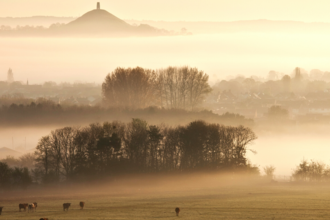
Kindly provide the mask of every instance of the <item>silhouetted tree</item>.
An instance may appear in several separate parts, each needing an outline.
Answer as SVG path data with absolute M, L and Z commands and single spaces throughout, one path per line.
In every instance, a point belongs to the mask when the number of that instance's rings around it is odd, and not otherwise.
M 174 108 L 193 109 L 197 105 L 201 103 L 205 97 L 205 95 L 212 91 L 208 83 L 208 75 L 201 71 L 196 68 L 184 67 L 179 68 L 177 67 L 169 67 L 166 69 L 162 69 L 157 71 L 158 74 L 157 79 L 157 90 L 161 100 L 161 106 L 169 108 Z
M 29 171 L 27 167 L 21 168 L 15 167 L 12 172 L 12 185 L 15 187 L 17 187 L 25 189 L 32 183 L 32 178 Z
M 102 86 L 102 91 L 105 103 L 110 106 L 114 106 L 136 108 L 140 108 L 152 105 L 158 105 L 162 107 L 171 108 L 193 109 L 196 105 L 200 104 L 211 89 L 208 83 L 208 75 L 203 72 L 195 68 L 185 67 L 168 67 L 168 68 L 155 71 L 138 67 L 131 69 L 117 68 L 114 72 L 106 76 L 105 81 Z
M 118 122 L 99 124 L 92 124 L 87 127 L 79 128 L 67 127 L 53 131 L 47 136 L 40 140 L 35 153 L 37 168 L 41 173 L 43 182 L 56 182 L 62 179 L 68 180 L 98 178 L 129 172 L 137 173 L 207 169 L 255 169 L 247 163 L 246 153 L 251 142 L 257 138 L 252 130 L 243 126 L 231 127 L 215 124 L 209 124 L 203 121 L 194 121 L 185 126 L 179 126 L 174 128 L 164 125 L 160 126 L 150 125 L 145 121 L 140 119 L 134 119 L 129 123 L 125 124 Z
M 149 167 L 153 170 L 159 171 L 159 162 L 161 155 L 162 157 L 163 150 L 161 146 L 162 140 L 163 140 L 163 136 L 161 133 L 160 129 L 156 126 L 149 126 L 148 132 L 149 140 L 149 150 L 150 158 Z
M 12 171 L 6 163 L 0 162 L 0 189 L 5 189 L 11 186 L 11 181 Z
M 154 94 L 154 90 L 156 75 L 154 71 L 138 67 L 131 69 L 118 68 L 113 72 L 105 77 L 105 81 L 102 85 L 102 91 L 104 100 L 107 105 L 112 106 L 126 107 L 137 108 L 142 108 L 151 105 L 155 100 Z

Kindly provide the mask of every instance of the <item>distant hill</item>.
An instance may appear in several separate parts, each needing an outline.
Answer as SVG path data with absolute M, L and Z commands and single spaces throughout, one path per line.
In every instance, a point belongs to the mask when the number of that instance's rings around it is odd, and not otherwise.
M 330 33 L 330 23 L 317 22 L 313 22 L 309 23 L 298 21 L 289 21 L 271 20 L 262 19 L 258 20 L 246 20 L 238 21 L 220 22 L 198 21 L 194 22 L 188 21 L 176 21 L 172 22 L 164 21 L 159 21 L 145 20 L 141 21 L 137 20 L 126 20 L 126 22 L 133 24 L 137 24 L 144 23 L 161 29 L 172 30 L 180 30 L 184 28 L 190 31 L 195 34 L 202 34 L 225 33 L 235 33 L 239 32 L 250 33 Z
M 76 35 L 81 35 L 114 36 L 133 36 L 140 35 L 144 36 L 161 35 L 168 35 L 169 32 L 162 30 L 158 29 L 148 25 L 142 24 L 138 26 L 133 26 L 120 19 L 112 14 L 105 10 L 99 9 L 94 10 L 90 11 L 75 20 L 60 28 L 59 31 L 64 33 Z
M 96 9 L 86 13 L 82 16 L 67 24 L 67 27 L 73 28 L 84 29 L 88 28 L 89 29 L 98 29 L 102 30 L 107 29 L 128 29 L 132 28 L 132 26 L 105 10 L 100 9 Z
M 100 9 L 91 11 L 78 18 L 68 17 L 56 17 L 40 16 L 16 18 L 0 18 L 0 36 L 5 34 L 12 35 L 63 35 L 67 34 L 74 35 L 94 35 L 105 36 L 122 34 L 126 36 L 137 35 L 145 35 L 150 36 L 154 35 L 185 34 L 185 30 L 197 34 L 236 33 L 234 32 L 256 33 L 330 33 L 330 23 L 313 22 L 309 23 L 297 21 L 285 21 L 267 20 L 263 19 L 259 20 L 249 20 L 226 22 L 218 22 L 198 21 L 194 22 L 186 21 L 173 21 L 175 22 L 145 20 L 141 21 L 137 20 L 122 20 L 108 12 Z M 14 28 L 21 26 L 19 31 L 5 31 L 5 26 L 10 26 Z M 40 26 L 47 27 L 42 30 L 38 27 L 33 30 L 23 26 Z
M 0 160 L 6 158 L 7 156 L 18 157 L 22 155 L 23 154 L 19 152 L 6 147 L 2 147 L 1 149 L 0 147 Z
M 66 24 L 62 24 L 58 23 L 50 26 L 49 28 L 35 27 L 20 27 L 14 30 L 9 28 L 3 27 L 0 30 L 0 36 L 58 36 L 91 37 L 109 37 L 113 36 L 117 37 L 136 36 L 153 36 L 170 35 L 169 31 L 158 29 L 146 24 L 141 24 L 138 26 L 134 26 L 129 24 L 110 13 L 108 11 L 97 8 L 97 9 L 90 11 L 86 13 L 82 16 Z
M 0 27 L 3 26 L 9 26 L 13 28 L 15 28 L 18 26 L 39 26 L 48 27 L 53 24 L 59 23 L 64 24 L 66 24 L 72 21 L 77 18 L 71 17 L 65 17 L 45 16 L 33 16 L 31 17 L 0 17 Z

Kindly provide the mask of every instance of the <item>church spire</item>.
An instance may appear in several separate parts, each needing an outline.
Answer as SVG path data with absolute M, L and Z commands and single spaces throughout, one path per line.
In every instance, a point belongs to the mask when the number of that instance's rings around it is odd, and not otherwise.
M 97 10 L 100 10 L 100 2 L 97 2 Z

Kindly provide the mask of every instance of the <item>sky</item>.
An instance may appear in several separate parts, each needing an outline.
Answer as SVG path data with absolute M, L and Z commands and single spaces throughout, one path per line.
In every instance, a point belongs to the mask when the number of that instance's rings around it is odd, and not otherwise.
M 102 9 L 105 9 L 123 19 L 177 21 L 224 21 L 247 20 L 261 19 L 278 20 L 291 20 L 309 22 L 330 22 L 330 15 L 329 11 L 330 5 L 330 0 L 104 0 L 100 0 Z M 44 15 L 51 16 L 77 17 L 90 10 L 95 8 L 97 0 L 4 0 L 0 0 L 0 17 L 20 17 Z

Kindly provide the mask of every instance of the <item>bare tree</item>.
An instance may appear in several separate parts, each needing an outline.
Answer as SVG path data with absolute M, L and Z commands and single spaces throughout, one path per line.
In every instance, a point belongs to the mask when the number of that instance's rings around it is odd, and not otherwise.
M 106 76 L 105 81 L 102 86 L 102 90 L 105 103 L 110 106 L 114 106 L 136 108 L 140 108 L 155 105 L 168 108 L 192 109 L 203 101 L 205 95 L 211 91 L 211 89 L 208 83 L 208 75 L 196 68 L 184 67 L 169 67 L 165 69 L 161 69 L 154 71 L 138 67 L 133 69 L 127 68 L 129 69 L 118 68 L 112 73 Z
M 154 93 L 156 81 L 156 75 L 154 71 L 137 67 L 132 69 L 130 68 L 126 69 L 122 68 L 118 68 L 112 73 L 107 75 L 103 84 L 102 85 L 102 91 L 104 100 L 106 104 L 110 106 L 123 107 L 140 108 L 148 106 L 153 104 L 155 98 Z
M 273 166 L 265 166 L 263 169 L 267 178 L 272 179 L 274 178 L 274 173 L 276 168 Z

